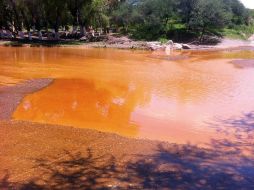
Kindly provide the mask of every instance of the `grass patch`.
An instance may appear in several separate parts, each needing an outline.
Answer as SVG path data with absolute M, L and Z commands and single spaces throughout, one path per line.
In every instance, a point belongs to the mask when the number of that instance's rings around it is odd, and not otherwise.
M 240 26 L 235 26 L 234 28 L 230 28 L 224 29 L 222 33 L 223 33 L 223 36 L 233 39 L 239 39 L 246 40 L 251 36 L 254 34 L 254 25 L 248 26 L 242 25 Z
M 15 41 L 8 41 L 10 42 L 3 43 L 3 45 L 9 47 L 7 46 L 16 47 L 21 47 L 25 44 Z
M 168 43 L 169 40 L 166 38 L 162 37 L 160 39 L 159 37 L 159 42 L 162 42 L 160 43 L 164 44 Z

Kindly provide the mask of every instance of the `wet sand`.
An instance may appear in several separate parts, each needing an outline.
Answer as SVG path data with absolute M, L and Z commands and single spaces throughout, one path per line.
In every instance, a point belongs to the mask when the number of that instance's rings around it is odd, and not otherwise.
M 21 101 L 27 94 L 30 94 L 39 90 L 49 85 L 52 81 L 52 79 L 33 79 L 35 80 L 30 80 L 23 82 L 21 82 L 16 85 L 6 86 L 1 86 L 0 84 L 0 120 L 3 120 L 10 119 L 13 112 L 14 112 Z
M 210 149 L 203 149 L 188 145 L 179 145 L 156 141 L 126 138 L 115 134 L 99 132 L 94 130 L 73 128 L 54 125 L 47 125 L 28 122 L 14 121 L 0 121 L 0 189 L 97 189 L 212 189 L 253 189 L 254 161 L 253 156 L 254 150 L 250 140 L 237 142 L 219 141 L 212 143 Z M 5 100 L 1 102 L 8 102 L 4 106 L 5 109 L 17 104 L 26 94 L 42 88 L 52 81 L 48 79 L 31 80 L 11 87 L 3 87 Z M 242 152 L 241 143 L 247 144 L 250 149 L 251 154 L 247 156 Z M 7 111 L 4 115 L 7 120 L 11 111 Z

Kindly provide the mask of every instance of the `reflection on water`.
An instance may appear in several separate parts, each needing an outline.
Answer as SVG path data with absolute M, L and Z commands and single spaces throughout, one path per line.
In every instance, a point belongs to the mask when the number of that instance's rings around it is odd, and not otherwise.
M 213 139 L 225 138 L 226 134 L 220 133 L 208 124 L 217 117 L 226 118 L 253 110 L 254 104 L 254 90 L 253 86 L 254 72 L 253 68 L 238 69 L 231 64 L 234 59 L 254 59 L 254 54 L 253 50 L 207 51 L 191 51 L 175 52 L 169 57 L 161 52 L 127 51 L 104 49 L 47 48 L 1 48 L 0 76 L 6 77 L 14 83 L 19 80 L 35 78 L 54 78 L 55 80 L 50 86 L 36 93 L 27 96 L 13 114 L 14 119 L 56 124 L 95 129 L 102 131 L 111 132 L 130 137 L 139 137 L 181 143 L 206 143 Z
M 78 79 L 58 79 L 51 86 L 25 99 L 14 114 L 14 118 L 18 118 L 40 122 L 66 125 L 90 128 L 109 132 L 113 131 L 119 134 L 130 136 L 138 136 L 138 127 L 134 123 L 130 122 L 131 114 L 136 106 L 144 101 L 144 98 L 142 88 L 134 89 L 130 86 L 124 86 L 116 83 L 109 88 L 102 83 L 95 83 L 91 81 L 87 81 Z

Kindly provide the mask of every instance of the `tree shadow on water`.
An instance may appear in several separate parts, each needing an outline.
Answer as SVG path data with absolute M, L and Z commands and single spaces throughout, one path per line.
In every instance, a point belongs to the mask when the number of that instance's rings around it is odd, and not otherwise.
M 228 153 L 238 155 L 238 156 L 244 154 L 244 152 L 248 152 L 249 154 L 254 156 L 254 111 L 250 112 L 241 114 L 241 116 L 237 117 L 232 117 L 227 119 L 223 119 L 217 118 L 214 123 L 210 123 L 210 127 L 212 127 L 216 129 L 218 133 L 224 134 L 224 135 L 228 137 L 228 138 L 220 140 L 216 139 L 215 139 L 211 141 L 212 147 L 218 151 L 222 151 L 225 153 L 223 154 Z
M 248 113 L 239 118 L 216 121 L 218 132 L 233 133 L 234 140 L 216 140 L 212 141 L 209 148 L 200 148 L 190 145 L 171 145 L 163 143 L 159 144 L 153 152 L 145 155 L 141 154 L 136 155 L 127 154 L 122 158 L 116 158 L 111 155 L 96 155 L 91 148 L 82 153 L 80 152 L 63 151 L 63 153 L 57 156 L 48 158 L 34 160 L 34 167 L 41 173 L 25 182 L 11 182 L 11 178 L 7 172 L 0 182 L 0 189 L 19 189 L 24 190 L 28 189 L 62 190 L 69 189 L 73 190 L 80 189 L 156 189 L 189 190 L 254 190 L 254 161 L 253 156 L 248 156 L 244 155 L 243 145 L 253 151 L 253 146 L 252 142 L 254 113 Z

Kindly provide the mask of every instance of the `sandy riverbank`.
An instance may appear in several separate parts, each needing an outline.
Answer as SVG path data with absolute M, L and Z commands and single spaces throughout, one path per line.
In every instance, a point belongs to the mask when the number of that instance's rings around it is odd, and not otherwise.
M 223 141 L 218 141 L 211 145 L 210 149 L 203 149 L 188 145 L 180 145 L 163 142 L 147 140 L 126 138 L 112 134 L 99 132 L 94 130 L 73 128 L 72 127 L 40 124 L 18 121 L 13 121 L 9 119 L 11 111 L 7 111 L 5 121 L 0 121 L 0 189 L 128 189 L 223 189 L 253 189 L 254 185 L 252 180 L 254 163 L 253 158 L 244 156 L 243 155 L 237 144 L 230 146 Z M 9 108 L 14 105 L 27 94 L 42 88 L 49 84 L 51 81 L 47 79 L 38 79 L 20 84 L 10 87 L 2 87 L 6 89 L 1 91 L 2 97 L 3 98 L 1 104 L 8 102 L 13 102 L 8 104 L 4 104 L 3 109 L 14 110 Z M 244 168 L 250 168 L 245 171 Z
M 77 129 L 69 127 L 44 125 L 24 122 L 10 122 L 0 122 L 0 135 L 1 139 L 0 146 L 0 174 L 1 178 L 0 185 L 0 189 L 110 189 L 195 189 L 252 189 L 254 185 L 252 179 L 253 174 L 251 170 L 245 171 L 241 169 L 253 165 L 253 160 L 240 156 L 239 153 L 215 147 L 210 149 L 201 149 L 188 145 L 178 145 L 161 142 L 123 138 L 117 135 L 102 133 L 91 130 Z
M 25 96 L 25 95 L 30 94 L 39 90 L 49 85 L 52 81 L 52 79 L 36 79 L 34 80 L 27 81 L 23 82 L 20 82 L 16 85 L 4 86 L 0 86 L 0 120 L 3 119 L 1 120 L 11 119 L 12 114 L 15 110 L 18 105 Z
M 53 47 L 57 46 L 62 47 L 88 48 L 110 48 L 119 49 L 150 50 L 165 50 L 166 45 L 159 42 L 134 41 L 125 36 L 118 37 L 110 35 L 107 39 L 102 41 L 96 42 L 84 42 L 77 40 L 65 40 L 57 42 L 51 41 L 53 42 L 47 41 L 36 41 L 32 42 L 26 41 L 16 41 L 0 40 L 0 46 L 12 46 L 35 47 L 42 46 Z M 226 49 L 240 47 L 254 47 L 254 44 L 251 37 L 250 40 L 242 40 L 223 38 L 218 44 L 210 45 L 185 44 L 187 47 L 194 50 L 206 49 Z M 176 49 L 182 49 L 176 46 L 182 46 L 182 43 L 177 43 L 173 46 L 175 50 Z

